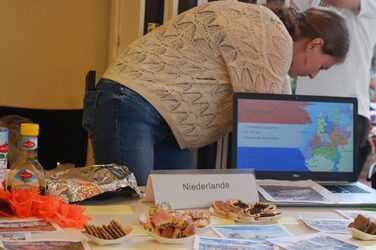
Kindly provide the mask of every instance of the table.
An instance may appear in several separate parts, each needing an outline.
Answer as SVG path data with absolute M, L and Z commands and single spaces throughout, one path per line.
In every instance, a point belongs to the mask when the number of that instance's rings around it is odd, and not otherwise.
M 105 246 L 100 246 L 90 243 L 93 249 L 144 249 L 192 249 L 193 241 L 186 244 L 177 245 L 159 244 L 153 239 L 147 236 L 140 225 L 138 219 L 140 214 L 146 211 L 153 203 L 145 203 L 140 200 L 122 196 L 118 196 L 105 200 L 84 201 L 81 205 L 90 206 L 110 206 L 109 208 L 120 206 L 132 209 L 132 214 L 127 215 L 116 212 L 118 214 L 109 214 L 93 215 L 91 224 L 108 224 L 111 219 L 115 219 L 124 224 L 129 224 L 135 226 L 131 236 L 121 245 Z M 282 213 L 281 224 L 294 235 L 302 235 L 316 232 L 298 220 L 300 215 L 307 218 L 326 219 L 343 219 L 345 218 L 335 211 L 336 209 L 349 210 L 355 210 L 361 208 L 317 207 L 278 207 L 277 210 Z M 60 239 L 80 240 L 85 239 L 83 235 L 75 230 L 67 230 L 56 233 L 49 233 L 49 238 Z M 336 234 L 335 237 L 345 239 L 362 245 L 362 249 L 367 250 L 376 249 L 376 241 L 359 241 L 352 239 L 350 235 L 344 235 Z M 213 237 L 219 237 L 209 228 L 205 228 L 198 231 L 198 234 Z M 40 234 L 35 234 L 32 239 L 46 239 L 46 235 Z

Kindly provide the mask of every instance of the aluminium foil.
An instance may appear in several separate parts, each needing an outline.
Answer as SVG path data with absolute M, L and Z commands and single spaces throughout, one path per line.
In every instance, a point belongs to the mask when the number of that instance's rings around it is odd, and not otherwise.
M 114 164 L 107 164 L 103 165 L 95 165 L 68 169 L 60 171 L 56 171 L 48 177 L 46 181 L 48 194 L 58 196 L 67 202 L 71 203 L 85 200 L 95 196 L 109 192 L 117 192 L 127 187 L 132 189 L 132 196 L 135 198 L 141 198 L 143 195 L 137 185 L 136 179 L 133 173 L 125 166 Z

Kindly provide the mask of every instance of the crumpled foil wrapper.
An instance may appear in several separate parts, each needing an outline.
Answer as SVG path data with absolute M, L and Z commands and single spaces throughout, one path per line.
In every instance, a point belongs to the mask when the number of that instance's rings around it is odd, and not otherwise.
M 137 185 L 136 179 L 133 173 L 125 166 L 114 164 L 108 164 L 104 165 L 95 165 L 76 168 L 72 168 L 65 170 L 56 172 L 47 178 L 47 189 L 49 194 L 61 197 L 65 201 L 70 203 L 73 202 L 82 201 L 95 196 L 108 192 L 112 192 L 121 190 L 124 188 L 129 187 L 134 191 L 132 195 L 138 198 L 142 197 L 143 195 Z

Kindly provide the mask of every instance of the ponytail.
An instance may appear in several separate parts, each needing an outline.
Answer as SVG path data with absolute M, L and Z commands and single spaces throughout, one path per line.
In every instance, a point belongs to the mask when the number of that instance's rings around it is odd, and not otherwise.
M 345 60 L 349 47 L 349 35 L 344 18 L 329 9 L 315 8 L 310 8 L 303 12 L 299 12 L 293 8 L 287 8 L 280 4 L 274 2 L 266 6 L 269 8 L 277 15 L 284 24 L 290 35 L 294 41 L 304 38 L 312 39 L 316 38 L 320 38 L 324 40 L 324 44 L 322 49 L 325 54 L 335 57 L 339 63 Z

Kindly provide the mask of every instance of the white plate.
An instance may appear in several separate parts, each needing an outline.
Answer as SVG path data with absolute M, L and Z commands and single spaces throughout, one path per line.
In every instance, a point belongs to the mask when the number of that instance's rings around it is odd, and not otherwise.
M 141 213 L 139 216 L 139 220 L 142 225 L 146 224 L 148 221 L 148 217 L 149 217 L 147 213 L 145 212 Z
M 143 214 L 142 212 L 139 216 L 139 221 L 141 225 L 145 225 L 148 221 L 148 217 L 149 217 L 147 213 L 145 211 Z M 212 224 L 212 220 L 209 218 L 208 224 L 206 226 L 202 227 L 196 227 L 197 229 L 201 229 L 206 228 Z M 179 211 L 182 212 L 184 211 Z
M 281 213 L 275 215 L 274 216 L 268 217 L 261 217 L 256 219 L 256 222 L 262 223 L 263 222 L 273 222 L 273 223 L 277 221 L 282 217 Z
M 348 228 L 353 238 L 355 238 L 361 240 L 376 240 L 376 235 L 372 235 L 361 231 L 355 228 L 351 227 Z
M 254 218 L 250 217 L 249 219 L 245 219 L 233 218 L 220 215 L 216 213 L 215 212 L 213 208 L 211 207 L 210 206 L 209 211 L 212 215 L 226 219 L 233 220 L 239 222 L 256 222 L 256 220 Z
M 216 213 L 212 207 L 210 207 L 209 210 L 210 213 L 218 217 L 219 217 L 236 221 L 236 222 L 255 223 L 263 223 L 274 222 L 280 219 L 281 218 L 281 214 L 276 215 L 271 217 L 264 217 L 260 219 L 262 220 L 258 220 L 254 217 L 244 218 L 245 219 L 237 218 L 232 218 L 223 216 Z
M 187 237 L 181 238 L 168 238 L 160 236 L 152 232 L 148 231 L 147 231 L 149 235 L 155 239 L 158 243 L 167 244 L 182 244 L 187 243 L 194 240 L 195 234 L 192 235 Z
M 98 238 L 94 236 L 89 234 L 86 232 L 82 232 L 83 234 L 96 244 L 99 245 L 109 245 L 120 244 L 127 238 L 129 234 L 133 229 L 134 228 L 130 227 L 130 226 L 126 228 L 129 230 L 126 230 L 126 235 L 122 237 L 116 239 L 110 240 Z

